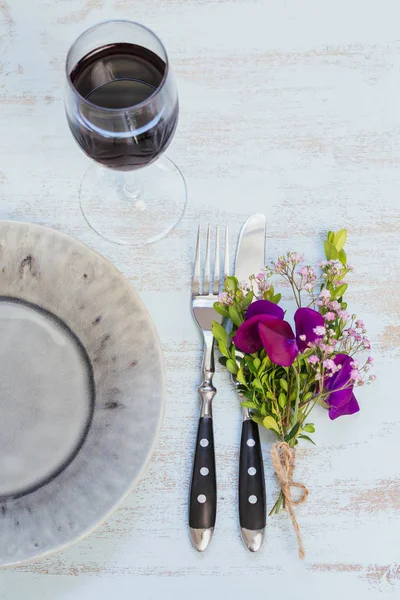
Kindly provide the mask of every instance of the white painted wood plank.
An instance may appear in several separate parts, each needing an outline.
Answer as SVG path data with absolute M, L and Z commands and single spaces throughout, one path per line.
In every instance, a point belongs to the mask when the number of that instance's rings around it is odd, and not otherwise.
M 399 249 L 400 219 L 400 45 L 398 31 L 400 11 L 397 1 L 362 0 L 327 2 L 315 0 L 141 0 L 32 0 L 0 0 L 0 217 L 39 222 L 80 238 L 110 259 L 132 282 L 147 305 L 161 336 L 168 372 L 168 405 L 161 439 L 145 478 L 115 515 L 88 538 L 63 553 L 38 563 L 1 573 L 0 598 L 75 600 L 137 594 L 142 598 L 213 598 L 263 595 L 305 598 L 311 595 L 374 598 L 399 593 L 400 480 L 398 431 L 400 418 L 396 373 L 400 354 L 400 272 Z M 219 497 L 216 536 L 204 557 L 192 551 L 187 532 L 187 498 L 198 407 L 196 396 L 201 356 L 200 338 L 189 313 L 189 289 L 197 223 L 229 223 L 233 242 L 245 217 L 254 211 L 268 214 L 268 258 L 288 249 L 297 249 L 317 260 L 325 230 L 345 226 L 349 232 L 348 253 L 356 269 L 349 296 L 352 310 L 363 315 L 374 341 L 378 380 L 375 386 L 358 391 L 362 410 L 357 416 L 330 423 L 323 410 L 315 414 L 317 448 L 303 447 L 298 454 L 297 477 L 310 486 L 309 502 L 297 511 L 308 555 L 303 565 L 297 559 L 293 533 L 285 515 L 269 521 L 267 542 L 257 556 L 247 552 L 240 541 L 236 505 L 237 467 L 240 415 L 226 375 L 218 372 L 215 412 Z M 186 176 L 189 192 L 188 210 L 178 229 L 157 245 L 136 251 L 109 245 L 89 231 L 80 213 L 77 196 L 80 179 L 90 163 L 73 143 L 63 113 L 64 59 L 70 43 L 85 28 L 105 18 L 135 18 L 157 31 L 167 46 L 178 81 L 182 108 L 179 128 L 170 152 Z M 269 507 L 277 489 L 266 452 L 271 439 L 263 432 Z

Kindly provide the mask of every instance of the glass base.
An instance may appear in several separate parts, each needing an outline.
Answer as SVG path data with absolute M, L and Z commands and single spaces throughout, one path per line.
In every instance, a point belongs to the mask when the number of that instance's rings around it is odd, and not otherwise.
M 80 190 L 80 203 L 83 215 L 91 228 L 105 239 L 118 244 L 139 247 L 158 241 L 167 235 L 179 222 L 183 215 L 187 200 L 187 191 L 184 178 L 177 166 L 169 158 L 161 157 L 153 164 L 133 172 L 112 171 L 96 164 L 91 166 L 82 179 Z

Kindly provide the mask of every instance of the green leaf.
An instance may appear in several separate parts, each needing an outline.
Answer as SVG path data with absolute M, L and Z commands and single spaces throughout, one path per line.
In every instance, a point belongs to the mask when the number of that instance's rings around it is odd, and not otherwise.
M 341 305 L 342 310 L 346 310 L 348 306 L 346 302 L 342 302 Z
M 284 379 L 280 379 L 280 386 L 283 390 L 287 392 L 288 390 L 288 385 L 286 380 Z
M 263 420 L 263 424 L 266 429 L 272 430 L 279 434 L 280 434 L 280 432 L 278 424 L 275 419 L 271 416 L 265 416 Z
M 228 336 L 223 326 L 218 323 L 214 320 L 212 323 L 212 331 L 214 338 L 218 341 L 222 341 L 225 346 L 228 346 L 229 344 L 228 340 Z
M 280 301 L 282 296 L 281 293 L 279 293 L 271 297 L 270 301 L 275 304 L 278 304 Z
M 327 241 L 324 242 L 324 247 L 327 260 L 331 260 L 338 259 L 338 251 L 333 244 Z
M 219 314 L 227 318 L 229 317 L 229 312 L 227 307 L 223 305 L 218 302 L 215 302 L 213 306 L 215 311 Z
M 267 356 L 263 359 L 261 367 L 263 371 L 265 371 L 267 367 L 270 363 L 270 360 L 268 356 Z
M 262 391 L 263 389 L 263 387 L 259 379 L 257 378 L 252 381 L 252 386 Z
M 304 439 L 308 441 L 314 445 L 316 445 L 315 443 L 309 436 L 301 434 L 301 435 L 298 436 L 298 438 Z
M 243 301 L 243 307 L 246 311 L 250 305 L 253 299 L 254 295 L 252 291 L 251 291 L 249 292 L 248 292 Z
M 259 425 L 263 425 L 263 417 L 256 416 L 252 415 L 252 421 L 258 424 Z
M 271 391 L 267 391 L 266 394 L 267 399 L 269 399 L 273 401 L 275 397 L 274 396 L 272 392 Z
M 306 431 L 308 433 L 313 433 L 315 432 L 315 428 L 313 423 L 308 423 L 303 427 L 303 431 Z
M 332 298 L 341 298 L 344 294 L 346 291 L 348 287 L 348 284 L 345 283 L 341 285 L 333 290 L 332 294 Z
M 300 427 L 300 423 L 296 423 L 292 428 L 289 433 L 285 436 L 285 441 L 287 442 L 294 438 L 298 432 Z
M 278 400 L 278 402 L 281 408 L 284 408 L 287 402 L 287 396 L 282 391 L 279 395 Z
M 237 278 L 233 276 L 228 276 L 225 281 L 224 288 L 228 290 L 232 290 L 235 292 L 236 292 L 238 284 L 238 282 Z
M 310 400 L 313 395 L 313 393 L 311 392 L 307 392 L 302 399 L 303 402 L 308 402 L 308 400 Z
M 236 375 L 238 371 L 238 368 L 236 362 L 231 359 L 228 358 L 227 362 L 226 363 L 226 367 L 230 373 Z
M 241 407 L 245 408 L 254 409 L 258 409 L 258 405 L 255 403 L 251 401 L 245 401 L 241 403 Z
M 335 234 L 334 233 L 333 231 L 329 231 L 328 233 L 327 240 L 328 242 L 333 243 Z
M 250 372 L 255 376 L 257 376 L 257 371 L 254 365 L 253 360 L 251 357 L 247 356 L 245 360 L 247 366 Z
M 228 349 L 224 343 L 220 340 L 218 342 L 218 346 L 221 353 L 224 356 L 228 359 L 230 358 L 230 355 Z
M 260 367 L 261 363 L 262 362 L 258 359 L 260 358 L 255 358 L 253 362 L 255 369 L 258 371 Z
M 337 250 L 338 252 L 342 250 L 345 244 L 347 236 L 347 233 L 345 229 L 340 229 L 334 236 L 333 244 Z
M 235 306 L 231 305 L 230 305 L 228 311 L 229 309 L 229 316 L 236 327 L 238 327 L 242 324 L 244 320 L 242 316 L 240 314 Z
M 347 257 L 345 252 L 342 248 L 342 250 L 340 250 L 338 257 L 340 261 L 343 265 L 344 266 L 346 266 L 347 262 Z
M 227 358 L 224 356 L 222 356 L 218 358 L 219 362 L 222 366 L 226 367 Z
M 233 343 L 230 350 L 232 360 L 235 360 L 236 362 L 236 348 Z
M 239 369 L 236 375 L 236 378 L 238 382 L 245 386 L 247 386 L 247 383 L 242 368 L 239 368 Z
M 266 404 L 264 401 L 261 406 L 261 411 L 260 409 L 261 416 L 265 417 L 267 414 L 267 409 Z

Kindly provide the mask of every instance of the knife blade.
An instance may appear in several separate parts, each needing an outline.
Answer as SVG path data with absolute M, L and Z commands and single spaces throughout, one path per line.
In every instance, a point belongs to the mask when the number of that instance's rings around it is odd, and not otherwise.
M 255 552 L 261 547 L 263 541 L 266 522 L 266 495 L 262 453 L 258 426 L 252 419 L 248 408 L 243 408 L 242 417 L 242 427 L 239 468 L 239 518 L 243 542 L 250 551 Z M 235 262 L 235 275 L 240 282 L 248 282 L 251 275 L 256 274 L 265 266 L 265 247 L 266 217 L 261 214 L 255 214 L 248 218 L 240 232 Z M 244 397 L 238 392 L 239 400 L 244 401 Z

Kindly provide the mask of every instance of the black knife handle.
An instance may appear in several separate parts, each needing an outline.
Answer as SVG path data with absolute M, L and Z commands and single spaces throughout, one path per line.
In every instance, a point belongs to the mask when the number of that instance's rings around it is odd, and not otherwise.
M 239 482 L 239 512 L 240 526 L 249 530 L 255 530 L 264 529 L 266 525 L 266 499 L 265 484 L 263 462 L 258 425 L 250 419 L 243 420 L 240 451 Z
M 215 456 L 214 448 L 213 421 L 212 417 L 209 416 L 205 417 L 200 417 L 198 428 L 194 461 L 190 494 L 189 523 L 190 527 L 196 529 L 206 529 L 214 527 L 216 518 L 216 508 L 217 504 L 216 483 Z

